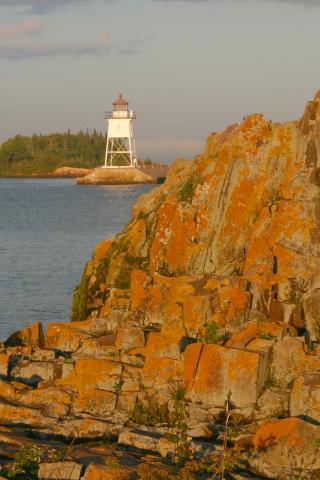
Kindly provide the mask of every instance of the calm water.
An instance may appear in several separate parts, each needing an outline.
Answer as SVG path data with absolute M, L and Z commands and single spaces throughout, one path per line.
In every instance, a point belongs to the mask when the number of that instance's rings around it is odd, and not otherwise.
M 69 319 L 72 291 L 79 281 L 85 264 L 90 257 L 96 243 L 120 231 L 130 217 L 132 204 L 139 195 L 150 190 L 153 186 L 76 186 L 74 179 L 0 179 L 0 339 L 4 339 L 12 332 L 31 322 L 42 321 L 44 325 L 51 321 L 61 321 Z

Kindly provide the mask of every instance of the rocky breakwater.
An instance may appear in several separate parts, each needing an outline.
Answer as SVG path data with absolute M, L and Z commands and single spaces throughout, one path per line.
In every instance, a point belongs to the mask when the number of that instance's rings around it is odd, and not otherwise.
M 116 167 L 114 168 L 95 168 L 85 176 L 77 178 L 77 182 L 79 185 L 88 184 L 98 185 L 129 184 L 133 184 L 156 183 L 156 178 L 143 172 L 139 168 L 127 167 L 129 168 L 121 167 Z
M 185 466 L 192 478 L 219 478 L 225 469 L 238 468 L 233 478 L 248 478 L 249 473 L 270 478 L 319 478 L 320 472 L 320 204 L 320 93 L 308 104 L 301 119 L 283 124 L 273 123 L 257 113 L 217 134 L 210 134 L 203 154 L 192 161 L 177 160 L 171 169 L 165 183 L 139 199 L 134 206 L 132 219 L 120 234 L 98 244 L 74 294 L 71 323 L 52 323 L 44 335 L 40 325 L 33 325 L 11 336 L 4 345 L 0 357 L 0 423 L 7 429 L 18 425 L 38 436 L 88 439 L 112 435 L 121 446 L 135 453 L 138 462 L 117 470 L 119 474 L 135 476 L 138 467 L 138 478 L 163 478 L 142 476 L 143 472 L 170 468 L 173 476 L 177 474 L 175 459 L 189 459 Z M 96 467 L 90 465 L 84 478 L 117 478 L 91 473 Z

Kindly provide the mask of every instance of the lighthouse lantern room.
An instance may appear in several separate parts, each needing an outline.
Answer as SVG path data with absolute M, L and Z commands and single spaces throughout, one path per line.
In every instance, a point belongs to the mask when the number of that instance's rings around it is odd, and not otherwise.
M 133 120 L 137 117 L 134 111 L 128 109 L 129 103 L 119 94 L 118 98 L 113 103 L 113 107 L 112 112 L 106 112 L 105 117 L 107 121 L 107 138 L 105 160 L 104 168 L 120 168 L 137 167 L 137 160 L 135 142 L 133 131 Z

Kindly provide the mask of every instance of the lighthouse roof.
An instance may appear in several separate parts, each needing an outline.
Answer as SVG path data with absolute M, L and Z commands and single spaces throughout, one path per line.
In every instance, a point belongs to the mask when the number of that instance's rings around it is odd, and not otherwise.
M 128 102 L 123 98 L 122 94 L 119 94 L 118 98 L 113 102 L 113 105 L 128 105 Z

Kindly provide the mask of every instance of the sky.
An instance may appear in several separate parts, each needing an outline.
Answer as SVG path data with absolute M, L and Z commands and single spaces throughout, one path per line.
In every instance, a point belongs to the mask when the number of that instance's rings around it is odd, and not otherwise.
M 209 132 L 221 130 L 251 113 L 260 112 L 273 121 L 284 121 L 301 117 L 305 104 L 320 88 L 320 64 L 318 53 L 320 42 L 320 0 L 0 0 L 0 143 L 17 134 L 26 135 L 84 129 L 106 131 L 104 115 L 120 91 L 130 103 L 130 108 L 137 112 L 134 129 L 139 157 L 168 162 L 178 157 L 191 158 L 203 150 Z

